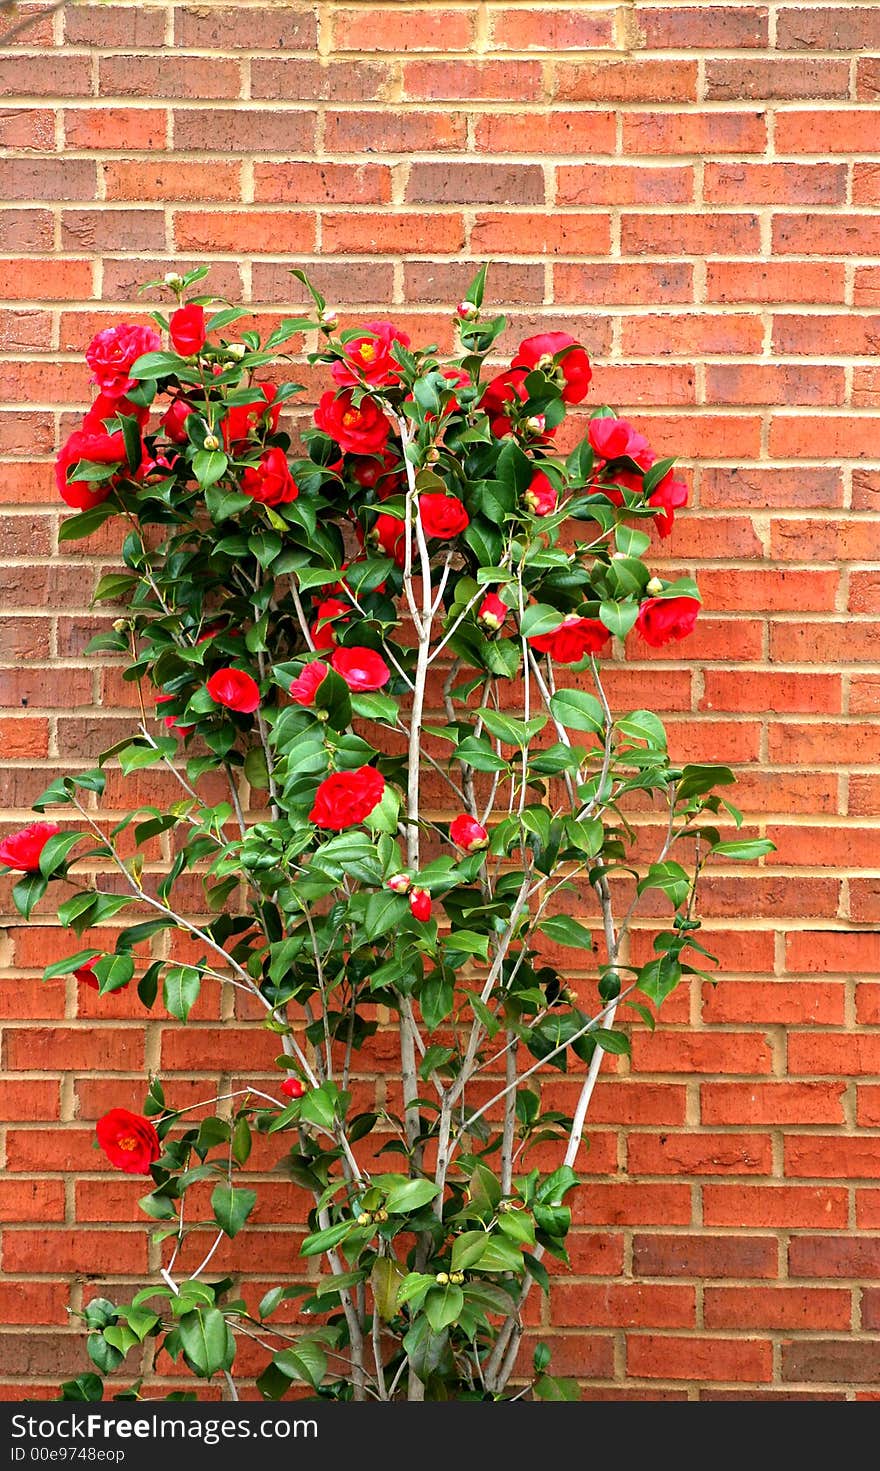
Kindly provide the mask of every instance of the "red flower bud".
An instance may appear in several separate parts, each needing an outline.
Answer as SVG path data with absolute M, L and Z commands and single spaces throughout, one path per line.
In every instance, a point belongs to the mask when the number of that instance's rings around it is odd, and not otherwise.
M 427 890 L 420 888 L 415 888 L 410 891 L 409 898 L 410 909 L 414 918 L 421 922 L 429 921 L 432 911 L 432 900 Z
M 329 671 L 329 666 L 321 660 L 316 660 L 307 665 L 297 679 L 292 682 L 289 691 L 290 695 L 294 702 L 302 706 L 311 706 L 314 702 L 317 691 Z
M 300 1079 L 294 1076 L 289 1076 L 283 1080 L 280 1086 L 280 1092 L 286 1097 L 290 1099 L 297 1099 L 303 1097 L 307 1090 L 305 1086 Z
M 173 312 L 169 322 L 169 333 L 173 347 L 178 354 L 184 357 L 194 356 L 200 352 L 205 343 L 206 338 L 204 309 L 201 305 L 190 303 Z
M 484 848 L 488 845 L 488 833 L 484 826 L 469 814 L 461 814 L 452 821 L 449 834 L 451 841 L 466 852 L 472 853 Z
M 478 613 L 478 620 L 491 630 L 496 632 L 503 624 L 509 611 L 508 607 L 496 593 L 488 593 L 481 604 Z
M 697 599 L 685 596 L 669 598 L 650 598 L 641 604 L 635 627 L 651 647 L 661 647 L 670 641 L 683 639 L 690 634 L 694 627 L 700 610 L 700 604 Z
M 343 678 L 350 689 L 355 692 L 369 692 L 381 689 L 390 679 L 390 670 L 382 657 L 375 651 L 366 647 L 347 647 L 336 649 L 331 658 L 331 666 Z
M 411 878 L 406 874 L 401 872 L 390 877 L 386 882 L 386 886 L 393 891 L 399 893 L 404 893 L 408 892 L 411 886 Z

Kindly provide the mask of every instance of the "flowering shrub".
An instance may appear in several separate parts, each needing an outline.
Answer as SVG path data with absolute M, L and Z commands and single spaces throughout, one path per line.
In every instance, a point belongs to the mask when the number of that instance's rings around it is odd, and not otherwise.
M 128 609 L 91 647 L 123 656 L 142 703 L 138 730 L 101 755 L 96 768 L 54 781 L 35 809 L 75 808 L 74 827 L 40 821 L 0 844 L 0 862 L 18 873 L 14 901 L 26 918 L 52 885 L 61 923 L 82 937 L 113 918 L 120 926 L 111 954 L 87 946 L 48 968 L 107 994 L 136 982 L 140 1001 L 186 1022 L 204 984 L 229 987 L 257 1004 L 279 1048 L 275 1087 L 258 1086 L 243 1054 L 238 1086 L 192 1119 L 151 1079 L 141 1115 L 119 1102 L 96 1126 L 108 1165 L 145 1179 L 142 1206 L 166 1252 L 162 1276 L 125 1304 L 99 1299 L 84 1311 L 93 1372 L 63 1386 L 66 1397 L 100 1397 L 105 1375 L 144 1343 L 236 1396 L 235 1351 L 242 1336 L 264 1345 L 259 1392 L 274 1399 L 297 1385 L 330 1399 L 504 1398 L 515 1372 L 539 1398 L 571 1397 L 577 1390 L 548 1374 L 548 1349 L 538 1345 L 531 1369 L 517 1360 L 525 1302 L 533 1288 L 548 1291 L 547 1255 L 564 1263 L 579 1149 L 602 1056 L 629 1049 L 619 1007 L 633 1007 L 646 1024 L 680 979 L 706 965 L 695 908 L 698 877 L 709 857 L 754 858 L 769 844 L 722 841 L 715 817 L 738 812 L 718 792 L 734 780 L 728 769 L 670 763 L 663 724 L 649 709 L 613 715 L 599 671 L 615 637 L 660 647 L 691 632 L 700 604 L 693 581 L 659 579 L 646 562 L 653 530 L 667 536 L 687 489 L 634 426 L 601 406 L 581 422 L 583 437 L 564 458 L 555 435 L 591 384 L 589 356 L 567 333 L 546 333 L 521 343 L 509 368 L 485 381 L 484 365 L 505 321 L 482 316 L 483 270 L 456 314 L 462 350 L 448 361 L 383 320 L 343 333 L 313 287 L 314 315 L 228 340 L 241 311 L 189 293 L 204 271 L 165 279 L 177 308 L 152 329 L 122 324 L 99 333 L 85 353 L 100 395 L 57 459 L 59 494 L 77 513 L 61 529 L 67 541 L 119 519 L 124 570 L 103 577 L 94 596 Z M 216 1245 L 246 1228 L 257 1194 L 241 1181 L 255 1133 L 272 1137 L 290 1180 L 313 1196 L 299 1278 L 279 1263 L 280 1282 L 255 1306 L 209 1269 Z M 332 380 L 295 449 L 281 418 L 299 385 L 265 377 L 290 342 L 315 330 L 319 347 L 308 356 Z M 179 787 L 172 805 L 141 807 L 110 827 L 99 807 L 110 762 L 126 775 L 161 766 Z M 354 1106 L 358 1053 L 393 1022 L 398 1049 L 381 1108 Z M 643 964 L 627 945 L 644 898 L 667 910 Z M 186 1238 L 209 1225 L 217 1239 L 203 1262 L 184 1273 Z M 573 1115 L 556 1106 L 560 1073 L 578 1082 Z M 657 850 L 645 857 L 644 813 L 663 820 Z M 295 1326 L 272 1319 L 289 1300 L 302 1299 Z

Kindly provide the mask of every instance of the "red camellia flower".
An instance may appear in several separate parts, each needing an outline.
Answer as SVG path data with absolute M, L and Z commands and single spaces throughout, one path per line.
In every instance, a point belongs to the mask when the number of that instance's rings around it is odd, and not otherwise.
M 547 653 L 559 663 L 571 664 L 579 661 L 588 653 L 597 653 L 611 637 L 610 633 L 599 620 L 582 617 L 573 613 L 565 616 L 558 628 L 548 633 L 532 637 L 528 641 L 531 646 L 540 652 Z
M 245 446 L 252 437 L 261 437 L 267 431 L 274 433 L 277 428 L 282 406 L 274 402 L 277 395 L 277 386 L 271 383 L 252 384 L 253 396 L 249 401 L 229 406 L 221 425 L 224 443 L 227 449 Z
M 352 391 L 348 390 L 338 394 L 329 389 L 322 396 L 314 413 L 315 425 L 336 442 L 344 452 L 366 455 L 383 450 L 390 431 L 390 424 L 375 402 L 366 397 L 355 407 Z
M 43 849 L 50 838 L 62 830 L 58 824 L 50 822 L 36 822 L 8 836 L 0 842 L 0 864 L 15 871 L 27 873 L 39 872 L 40 858 Z
M 511 365 L 513 369 L 522 369 L 528 372 L 537 368 L 542 370 L 552 377 L 555 372 L 561 373 L 564 383 L 562 390 L 563 401 L 570 404 L 580 403 L 586 396 L 592 375 L 592 371 L 587 353 L 569 334 L 557 332 L 535 335 L 522 343 Z
M 496 437 L 502 437 L 512 431 L 512 421 L 510 415 L 510 408 L 517 403 L 521 404 L 526 401 L 528 395 L 524 386 L 526 375 L 525 370 L 508 370 L 490 381 L 484 390 L 480 405 L 489 418 L 490 431 Z
M 634 459 L 650 449 L 647 439 L 624 418 L 600 417 L 591 420 L 588 427 L 589 442 L 597 455 L 605 460 L 612 460 L 627 456 Z
M 333 668 L 345 681 L 349 688 L 356 692 L 366 692 L 380 690 L 390 680 L 390 670 L 382 657 L 375 651 L 367 647 L 346 647 L 336 649 L 330 661 Z
M 410 346 L 410 337 L 385 320 L 366 323 L 363 335 L 349 340 L 344 346 L 345 360 L 332 363 L 331 372 L 337 384 L 348 387 L 363 383 L 378 386 L 399 383 L 399 369 L 391 351 L 393 343 L 398 342 L 405 348 Z
M 543 472 L 536 470 L 523 496 L 523 500 L 528 509 L 537 517 L 542 517 L 550 514 L 556 509 L 558 500 L 557 491 Z
M 92 370 L 92 380 L 108 398 L 119 399 L 135 386 L 135 381 L 129 375 L 131 367 L 138 358 L 147 353 L 159 350 L 161 346 L 160 336 L 151 328 L 122 323 L 101 331 L 93 338 L 85 354 L 86 361 Z
M 257 466 L 248 466 L 242 473 L 240 487 L 242 492 L 258 502 L 271 506 L 276 506 L 292 502 L 298 497 L 299 489 L 291 474 L 285 452 L 277 446 L 264 451 Z
M 420 888 L 413 888 L 409 894 L 409 901 L 411 913 L 415 919 L 424 923 L 430 919 L 433 907 L 431 897 L 427 890 Z
M 194 356 L 200 352 L 206 341 L 205 314 L 203 307 L 193 302 L 177 309 L 171 316 L 169 322 L 169 333 L 172 344 L 176 352 L 183 357 Z
M 397 566 L 403 567 L 405 563 L 405 529 L 403 521 L 386 513 L 380 513 L 369 533 L 369 539 L 387 555 L 392 558 Z
M 297 1077 L 291 1076 L 284 1079 L 280 1085 L 280 1092 L 289 1099 L 297 1099 L 303 1097 L 307 1090 L 304 1084 Z
M 208 679 L 206 687 L 210 696 L 216 703 L 239 713 L 252 713 L 259 707 L 260 701 L 259 687 L 251 675 L 246 672 L 233 668 L 225 668 L 217 671 Z
M 188 442 L 188 437 L 185 426 L 186 420 L 193 411 L 193 407 L 178 395 L 172 401 L 169 407 L 159 421 L 167 436 L 173 443 L 184 444 Z
M 443 540 L 451 540 L 465 530 L 469 524 L 469 516 L 463 504 L 457 497 L 440 492 L 422 494 L 419 498 L 419 512 L 421 523 L 427 536 Z
M 508 614 L 509 610 L 507 606 L 497 594 L 489 592 L 483 600 L 478 611 L 478 620 L 491 630 L 496 631 L 501 628 Z
M 671 535 L 674 523 L 674 512 L 688 503 L 688 486 L 682 481 L 674 479 L 671 469 L 648 497 L 648 505 L 659 508 L 660 512 L 655 518 L 658 531 L 662 539 Z
M 314 702 L 317 691 L 329 671 L 329 666 L 321 660 L 316 660 L 307 665 L 297 679 L 292 682 L 289 691 L 290 695 L 294 702 L 302 706 L 311 706 Z
M 469 814 L 461 814 L 454 819 L 450 825 L 449 835 L 452 842 L 466 852 L 472 853 L 488 846 L 488 833 L 484 826 Z
M 68 506 L 80 510 L 91 509 L 105 501 L 112 491 L 112 480 L 93 481 L 80 480 L 67 482 L 68 468 L 82 460 L 101 464 L 120 465 L 125 459 L 125 446 L 121 431 L 111 435 L 100 427 L 88 431 L 78 430 L 73 432 L 59 451 L 55 463 L 56 486 L 61 497 Z
M 363 822 L 381 800 L 385 789 L 385 782 L 381 773 L 373 766 L 365 765 L 355 770 L 333 773 L 318 785 L 309 819 L 318 826 L 336 831 L 340 831 Z
M 683 596 L 670 598 L 649 598 L 641 604 L 635 626 L 645 641 L 652 647 L 661 647 L 670 641 L 683 639 L 693 631 L 700 609 L 699 600 Z
M 319 603 L 316 612 L 316 620 L 311 627 L 310 631 L 315 650 L 324 650 L 332 648 L 336 642 L 336 634 L 333 627 L 333 621 L 340 619 L 346 623 L 351 610 L 351 605 L 333 597 Z
M 97 1121 L 96 1132 L 99 1145 L 112 1165 L 126 1173 L 148 1176 L 152 1163 L 161 1155 L 161 1148 L 157 1133 L 152 1123 L 144 1117 L 116 1107 Z

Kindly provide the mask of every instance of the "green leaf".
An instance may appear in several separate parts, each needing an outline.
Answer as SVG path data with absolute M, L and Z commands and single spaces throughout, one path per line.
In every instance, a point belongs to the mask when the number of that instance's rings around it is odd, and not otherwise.
M 63 1382 L 60 1387 L 60 1399 L 64 1401 L 97 1402 L 103 1400 L 103 1382 L 99 1376 L 91 1373 L 85 1373 L 72 1380 Z
M 92 534 L 111 516 L 115 513 L 116 507 L 109 501 L 105 501 L 96 507 L 67 518 L 61 523 L 58 533 L 58 542 L 66 542 L 84 538 Z
M 642 991 L 655 1006 L 659 1007 L 664 999 L 675 989 L 681 979 L 682 971 L 680 964 L 669 955 L 664 953 L 660 958 L 645 965 L 639 973 L 637 981 L 638 989 Z
M 524 638 L 530 638 L 552 632 L 559 628 L 564 616 L 558 609 L 547 604 L 537 603 L 526 607 L 520 626 L 521 633 Z
M 390 890 L 383 890 L 370 895 L 362 923 L 365 940 L 374 940 L 397 928 L 409 913 L 409 904 L 405 897 Z
M 102 956 L 94 965 L 94 973 L 99 983 L 99 995 L 105 995 L 129 985 L 134 973 L 134 960 L 129 954 L 112 954 Z
M 501 1214 L 498 1219 L 498 1226 L 502 1233 L 516 1244 L 534 1247 L 535 1243 L 535 1227 L 533 1219 L 527 1212 L 517 1210 Z
M 219 1182 L 212 1193 L 211 1204 L 217 1224 L 224 1233 L 232 1239 L 245 1224 L 256 1202 L 256 1191 L 249 1189 L 232 1187 L 228 1182 Z
M 419 993 L 419 1003 L 423 1019 L 429 1032 L 435 1031 L 452 1011 L 454 1002 L 454 988 L 452 978 L 443 971 L 437 970 L 427 977 Z
M 193 474 L 200 485 L 204 488 L 214 485 L 226 471 L 228 464 L 228 456 L 220 450 L 200 450 L 193 456 L 192 465 Z
M 452 1270 L 511 1271 L 522 1273 L 524 1264 L 521 1252 L 515 1244 L 502 1236 L 493 1236 L 486 1232 L 477 1230 L 461 1233 L 454 1241 L 452 1251 Z
M 547 917 L 540 922 L 539 929 L 556 943 L 567 947 L 590 950 L 592 945 L 592 937 L 590 931 L 577 921 L 565 915 Z
M 624 1033 L 603 1028 L 596 1028 L 591 1031 L 590 1035 L 599 1047 L 609 1054 L 626 1055 L 631 1051 L 629 1039 Z
M 571 845 L 588 856 L 592 857 L 597 855 L 601 849 L 605 838 L 604 827 L 599 817 L 581 820 L 569 819 L 565 821 L 565 831 L 567 840 Z
M 551 712 L 560 723 L 570 729 L 587 730 L 601 735 L 605 728 L 605 717 L 602 705 L 597 698 L 583 691 L 571 689 L 563 689 L 552 696 L 550 703 Z
M 775 851 L 775 844 L 767 839 L 722 842 L 714 845 L 711 850 L 713 855 L 738 860 L 746 861 L 759 858 Z
M 404 1270 L 394 1258 L 379 1256 L 374 1262 L 370 1277 L 370 1281 L 377 1312 L 384 1321 L 391 1320 L 397 1309 L 399 1289 L 406 1275 Z
M 348 1220 L 334 1225 L 310 1235 L 305 1238 L 300 1248 L 300 1254 L 304 1256 L 318 1255 L 340 1244 L 357 1228 L 356 1221 Z
M 600 606 L 600 618 L 605 627 L 613 634 L 620 638 L 625 638 L 636 622 L 639 611 L 639 603 L 632 601 L 626 601 L 621 603 L 610 601 L 603 601 Z
M 12 890 L 12 897 L 16 908 L 25 919 L 29 919 L 33 910 L 45 894 L 48 887 L 48 881 L 41 873 L 25 873 L 15 884 Z
M 167 1011 L 180 1020 L 186 1021 L 200 994 L 201 979 L 199 971 L 190 966 L 180 965 L 169 968 L 163 980 L 163 1000 Z
M 434 1199 L 438 1192 L 438 1188 L 432 1181 L 418 1179 L 407 1180 L 400 1184 L 392 1187 L 386 1198 L 385 1207 L 390 1214 L 404 1214 L 417 1210 Z
M 617 728 L 621 733 L 631 739 L 644 741 L 650 750 L 666 751 L 667 740 L 664 726 L 657 716 L 650 711 L 639 710 L 616 722 Z
M 306 1382 L 317 1390 L 326 1372 L 327 1366 L 326 1355 L 317 1343 L 310 1339 L 302 1339 L 294 1349 L 287 1349 L 276 1354 L 273 1361 L 278 1369 L 290 1379 L 296 1379 Z
M 209 1378 L 216 1372 L 231 1368 L 235 1355 L 235 1340 L 223 1314 L 217 1308 L 203 1307 L 183 1314 L 177 1327 L 186 1363 L 198 1377 Z
M 432 1330 L 436 1333 L 441 1333 L 445 1328 L 458 1321 L 464 1306 L 464 1295 L 461 1288 L 455 1284 L 437 1285 L 428 1292 L 424 1305 L 424 1311 Z
M 648 889 L 657 889 L 663 892 L 676 908 L 685 901 L 690 890 L 690 877 L 684 868 L 676 862 L 668 860 L 662 863 L 652 864 L 644 878 L 639 881 L 638 890 L 640 894 Z
M 130 377 L 137 379 L 155 379 L 176 374 L 181 370 L 185 370 L 187 366 L 186 361 L 175 353 L 167 351 L 156 351 L 142 355 L 128 370 Z

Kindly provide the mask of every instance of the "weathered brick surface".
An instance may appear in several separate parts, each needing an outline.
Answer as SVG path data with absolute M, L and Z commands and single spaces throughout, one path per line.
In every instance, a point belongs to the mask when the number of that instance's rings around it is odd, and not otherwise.
M 95 579 L 115 550 L 107 536 L 53 551 L 58 519 L 50 456 L 89 396 L 80 353 L 91 334 L 120 315 L 142 320 L 134 289 L 173 260 L 212 262 L 213 289 L 249 301 L 266 321 L 302 303 L 288 266 L 303 262 L 350 323 L 382 307 L 433 340 L 450 344 L 449 311 L 482 258 L 496 258 L 489 291 L 514 320 L 507 342 L 544 324 L 577 330 L 596 357 L 596 393 L 642 420 L 659 448 L 685 454 L 693 504 L 656 560 L 700 571 L 707 611 L 691 643 L 607 672 L 612 700 L 666 711 L 676 758 L 728 759 L 737 769 L 748 831 L 772 836 L 778 853 L 754 872 L 722 870 L 705 886 L 706 944 L 721 957 L 722 982 L 670 998 L 666 1029 L 635 1035 L 632 1063 L 620 1062 L 595 1094 L 587 1187 L 576 1206 L 571 1266 L 529 1322 L 558 1339 L 555 1367 L 581 1374 L 593 1399 L 869 1399 L 880 1319 L 880 933 L 880 454 L 880 195 L 880 8 L 869 0 L 696 3 L 691 0 L 489 0 L 166 4 L 79 4 L 43 17 L 0 56 L 3 286 L 0 290 L 1 817 L 13 825 L 54 770 L 116 740 L 136 707 L 131 687 L 81 654 Z M 130 998 L 77 997 L 72 982 L 39 983 L 41 966 L 70 950 L 47 910 L 28 928 L 10 914 L 6 883 L 0 993 L 3 1320 L 3 1395 L 43 1397 L 84 1362 L 79 1344 L 56 1333 L 87 1272 L 127 1281 L 147 1268 L 147 1236 L 137 1223 L 137 1183 L 108 1177 L 91 1144 L 91 1121 L 112 1104 L 139 1106 L 144 1066 L 164 1065 L 173 1097 L 193 1103 L 244 1065 L 265 1078 L 274 1049 L 253 1016 L 230 1017 L 206 994 L 190 1029 L 142 1020 Z M 268 1180 L 260 1229 L 222 1258 L 256 1292 L 295 1243 L 303 1202 Z M 368 1068 L 354 1086 L 367 1107 L 376 1087 Z M 560 1106 L 571 1106 L 572 1084 L 559 1081 Z

